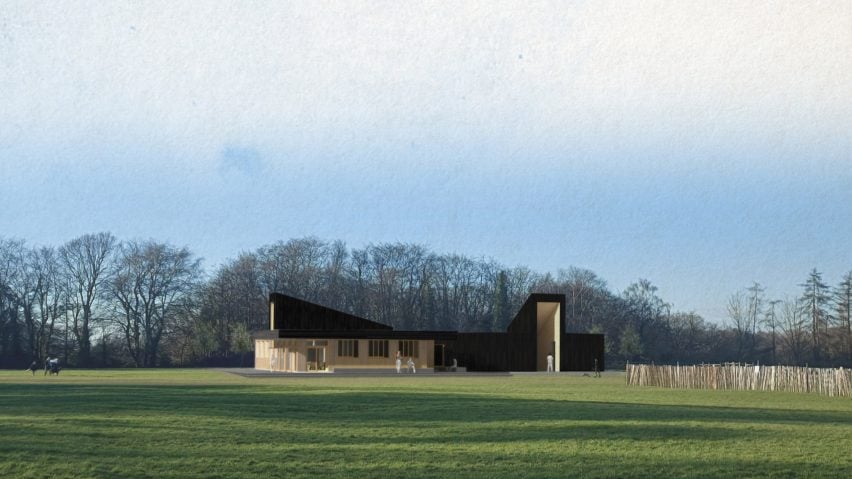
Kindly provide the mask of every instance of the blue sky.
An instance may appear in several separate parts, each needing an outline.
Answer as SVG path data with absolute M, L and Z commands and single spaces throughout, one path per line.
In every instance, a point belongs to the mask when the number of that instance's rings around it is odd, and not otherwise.
M 616 292 L 641 277 L 650 279 L 678 310 L 695 310 L 711 320 L 723 320 L 726 296 L 759 280 L 774 297 L 793 296 L 811 268 L 819 268 L 831 284 L 852 268 L 852 38 L 852 4 L 845 2 L 640 2 L 492 2 L 442 3 L 239 2 L 137 3 L 62 2 L 45 5 L 0 0 L 0 235 L 55 246 L 81 233 L 108 230 L 121 238 L 150 237 L 192 247 L 211 267 L 241 252 L 278 240 L 309 235 L 346 241 L 351 248 L 384 241 L 417 242 L 440 252 L 455 252 L 545 271 L 576 265 L 596 271 Z

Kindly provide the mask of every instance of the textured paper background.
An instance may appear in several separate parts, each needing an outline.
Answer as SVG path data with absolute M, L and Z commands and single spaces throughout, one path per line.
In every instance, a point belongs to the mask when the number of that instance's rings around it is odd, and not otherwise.
M 54 246 L 83 233 L 108 230 L 120 238 L 153 238 L 191 247 L 211 267 L 239 253 L 273 241 L 311 235 L 359 247 L 371 242 L 398 241 L 424 243 L 437 252 L 457 252 L 548 272 L 574 265 L 595 270 L 616 292 L 641 277 L 650 279 L 678 310 L 696 310 L 710 320 L 722 319 L 726 295 L 759 280 L 772 298 L 795 294 L 810 269 L 816 267 L 832 285 L 852 266 L 852 4 L 848 2 L 367 2 L 0 2 L 0 235 Z

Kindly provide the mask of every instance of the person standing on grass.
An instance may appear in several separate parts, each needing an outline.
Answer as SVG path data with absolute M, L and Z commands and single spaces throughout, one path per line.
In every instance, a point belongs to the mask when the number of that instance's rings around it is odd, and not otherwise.
M 552 353 L 547 354 L 547 372 L 554 372 L 554 357 Z
M 416 373 L 415 364 L 412 358 L 410 357 L 409 357 L 407 362 L 408 368 L 409 373 L 413 373 L 412 374 Z
M 51 365 L 51 360 L 50 356 L 47 356 L 44 363 L 44 375 L 46 375 L 49 373 Z
M 402 361 L 401 352 L 398 350 L 396 354 L 396 369 L 398 375 L 401 371 Z
M 34 359 L 31 364 L 27 370 L 32 372 L 33 377 L 35 373 L 38 368 L 37 367 L 37 363 Z

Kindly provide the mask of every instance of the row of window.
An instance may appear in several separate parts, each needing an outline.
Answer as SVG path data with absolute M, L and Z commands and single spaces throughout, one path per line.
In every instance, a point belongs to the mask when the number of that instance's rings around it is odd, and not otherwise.
M 338 340 L 338 356 L 354 357 L 358 357 L 358 340 Z
M 381 357 L 385 358 L 389 357 L 389 340 L 368 340 L 368 357 Z M 358 347 L 359 341 L 352 339 L 347 340 L 338 340 L 338 356 L 343 357 L 359 357 L 359 352 Z M 413 340 L 400 340 L 398 346 L 398 350 L 403 357 L 418 357 L 418 342 Z
M 417 341 L 409 340 L 399 340 L 399 349 L 401 356 L 406 357 L 418 357 L 418 350 Z
M 379 357 L 388 358 L 388 340 L 369 340 L 368 348 L 369 350 L 368 357 Z

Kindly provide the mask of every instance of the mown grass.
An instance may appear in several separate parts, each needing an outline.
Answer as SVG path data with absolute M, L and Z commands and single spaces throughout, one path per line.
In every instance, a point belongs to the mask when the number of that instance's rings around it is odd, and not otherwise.
M 46 377 L 15 371 L 0 371 L 0 477 L 161 477 L 382 477 L 514 477 L 848 477 L 852 471 L 852 400 L 803 394 L 627 388 L 618 374 L 598 379 L 575 376 L 324 378 L 246 378 L 210 370 L 64 371 L 60 377 Z

